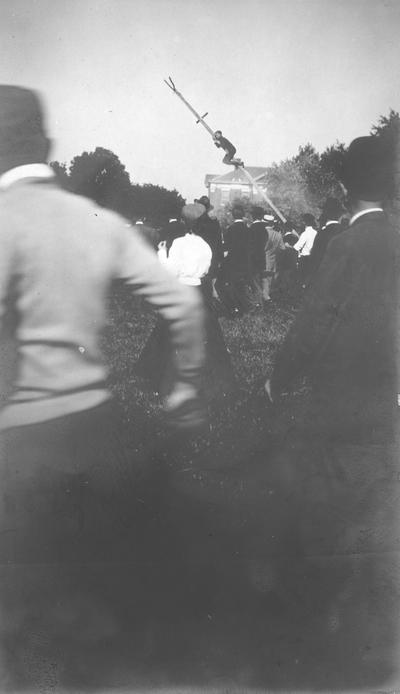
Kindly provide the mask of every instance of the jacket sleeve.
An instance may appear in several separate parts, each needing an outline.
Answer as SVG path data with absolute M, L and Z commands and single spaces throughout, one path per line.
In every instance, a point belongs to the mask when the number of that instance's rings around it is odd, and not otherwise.
M 204 358 L 204 316 L 203 303 L 199 291 L 180 283 L 159 261 L 156 255 L 139 237 L 133 229 L 123 229 L 120 235 L 120 241 L 115 276 L 131 285 L 136 293 L 146 299 L 168 323 L 172 350 L 174 356 L 177 380 L 197 384 Z
M 278 354 L 271 380 L 272 388 L 275 393 L 280 393 L 290 386 L 295 378 L 309 374 L 317 360 L 321 358 L 332 334 L 339 322 L 345 319 L 347 297 L 351 294 L 351 290 L 354 279 L 352 255 L 351 249 L 340 237 L 332 241 L 321 265 L 307 294 L 302 308 L 299 312 Z

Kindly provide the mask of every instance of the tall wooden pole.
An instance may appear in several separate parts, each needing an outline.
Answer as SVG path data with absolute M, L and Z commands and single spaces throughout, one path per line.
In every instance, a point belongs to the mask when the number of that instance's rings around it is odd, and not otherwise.
M 214 139 L 214 131 L 204 120 L 207 113 L 202 116 L 196 111 L 177 89 L 171 77 L 167 80 L 163 80 L 166 84 L 186 106 L 196 118 L 196 123 L 200 123 L 207 131 Z M 284 224 L 287 221 L 285 217 L 273 203 L 267 195 L 265 191 L 259 186 L 255 180 L 245 168 L 244 166 L 240 166 L 234 165 L 238 168 L 241 168 L 246 178 L 257 191 L 262 198 L 266 201 L 269 206 L 277 215 Z

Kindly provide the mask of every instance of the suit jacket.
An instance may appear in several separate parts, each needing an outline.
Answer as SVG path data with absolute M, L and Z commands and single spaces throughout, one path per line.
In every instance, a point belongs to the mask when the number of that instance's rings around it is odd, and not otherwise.
M 311 274 L 315 273 L 322 261 L 329 243 L 336 236 L 344 230 L 340 222 L 332 220 L 319 231 L 316 237 L 311 251 L 310 260 L 310 265 L 309 270 Z
M 264 271 L 266 265 L 265 250 L 269 237 L 265 222 L 257 220 L 252 223 L 250 229 L 250 257 L 251 271 L 254 273 L 260 273 Z
M 265 270 L 268 272 L 275 273 L 277 269 L 277 259 L 280 253 L 285 250 L 285 246 L 282 235 L 279 231 L 276 230 L 271 227 L 267 227 L 268 239 L 265 249 Z
M 210 247 L 212 251 L 212 259 L 210 269 L 208 273 L 208 277 L 212 278 L 216 276 L 219 266 L 223 260 L 223 247 L 221 230 L 219 222 L 216 218 L 212 218 L 206 213 L 201 216 L 195 226 L 195 233 L 199 235 Z
M 226 273 L 229 279 L 247 279 L 249 275 L 249 253 L 250 249 L 249 236 L 249 229 L 244 221 L 238 220 L 231 225 L 227 230 L 225 234 L 225 248 L 228 254 L 225 260 L 224 267 Z
M 399 268 L 399 236 L 390 225 L 383 212 L 371 212 L 360 217 L 345 231 L 332 240 L 298 315 L 277 358 L 272 380 L 273 389 L 280 392 L 289 386 L 297 376 L 308 375 L 311 381 L 310 418 L 321 431 L 325 430 L 336 436 L 359 440 L 366 439 L 381 440 L 391 436 L 396 402 L 396 344 L 397 280 Z

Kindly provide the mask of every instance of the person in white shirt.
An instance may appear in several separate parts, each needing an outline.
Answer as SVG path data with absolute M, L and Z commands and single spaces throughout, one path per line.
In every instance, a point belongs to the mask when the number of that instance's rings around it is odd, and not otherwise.
M 179 236 L 160 243 L 158 249 L 158 256 L 161 263 L 178 278 L 181 283 L 190 286 L 200 286 L 202 278 L 207 274 L 211 264 L 212 258 L 212 251 L 208 243 L 199 236 L 189 230 L 183 236 L 180 233 Z M 187 228 L 189 229 L 191 218 L 198 219 L 198 215 L 204 214 L 205 210 L 204 206 L 196 203 L 192 205 L 186 205 L 182 212 L 187 220 Z
M 205 213 L 205 207 L 197 202 L 183 206 L 182 217 L 187 230 L 184 236 L 178 228 L 176 239 L 172 236 L 159 244 L 158 257 L 163 266 L 183 284 L 197 288 L 203 299 L 205 311 L 205 362 L 200 378 L 200 391 L 207 401 L 223 398 L 235 390 L 235 378 L 230 358 L 217 317 L 210 302 L 210 296 L 203 282 L 209 271 L 212 261 L 212 250 L 208 243 L 193 231 L 199 218 Z M 136 366 L 137 373 L 153 391 L 162 396 L 170 390 L 170 385 L 174 378 L 174 368 L 171 350 L 167 341 L 166 325 L 164 319 L 159 319 L 140 356 Z
M 298 252 L 299 262 L 299 273 L 301 285 L 305 288 L 307 284 L 309 272 L 310 257 L 314 242 L 317 235 L 315 218 L 310 213 L 304 213 L 301 218 L 304 228 L 297 242 L 294 246 L 294 249 Z

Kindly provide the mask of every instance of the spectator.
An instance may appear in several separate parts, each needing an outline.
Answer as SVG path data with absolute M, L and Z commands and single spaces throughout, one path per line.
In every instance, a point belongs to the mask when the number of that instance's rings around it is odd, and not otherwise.
M 278 268 L 278 257 L 285 249 L 285 245 L 283 239 L 282 234 L 274 228 L 274 219 L 273 215 L 266 214 L 263 218 L 266 223 L 266 229 L 268 236 L 268 240 L 265 249 L 265 270 L 262 279 L 262 291 L 264 302 L 267 306 L 271 300 L 271 291 L 275 280 L 276 280 Z
M 297 305 L 298 301 L 298 280 L 297 268 L 298 256 L 297 251 L 293 248 L 298 239 L 297 234 L 289 231 L 284 234 L 283 238 L 285 250 L 280 253 L 278 257 L 278 268 L 277 277 L 274 289 L 274 297 L 280 302 L 289 305 L 293 307 Z
M 393 420 L 396 402 L 396 330 L 399 265 L 399 240 L 396 231 L 389 225 L 382 206 L 389 183 L 390 168 L 384 145 L 378 138 L 362 136 L 351 143 L 345 160 L 342 174 L 343 182 L 348 192 L 349 205 L 352 215 L 348 229 L 330 242 L 305 302 L 278 356 L 271 382 L 266 385 L 274 398 L 292 386 L 296 376 L 309 375 L 313 387 L 305 423 L 321 435 L 338 440 L 385 442 L 393 435 Z
M 174 239 L 180 236 L 184 236 L 186 232 L 186 228 L 184 224 L 180 218 L 181 212 L 181 208 L 175 210 L 175 215 L 169 218 L 168 223 L 162 228 L 161 235 L 161 241 L 165 241 L 169 249 L 171 244 Z
M 317 233 L 315 219 L 311 214 L 306 213 L 301 216 L 303 226 L 303 230 L 298 240 L 294 246 L 295 250 L 298 252 L 299 264 L 299 274 L 302 287 L 305 288 L 308 281 L 310 270 L 310 257 L 312 249 Z
M 159 310 L 169 327 L 176 377 L 165 403 L 172 420 L 180 427 L 197 426 L 203 417 L 196 386 L 203 359 L 203 308 L 198 292 L 179 283 L 159 262 L 155 254 L 119 216 L 58 187 L 52 169 L 45 164 L 50 146 L 44 128 L 41 105 L 34 92 L 18 87 L 0 84 L 1 306 L 9 304 L 16 310 L 16 347 L 18 356 L 11 392 L 0 413 L 0 426 L 2 430 L 0 519 L 2 528 L 13 530 L 0 535 L 1 566 L 13 568 L 12 580 L 2 580 L 1 602 L 2 622 L 2 645 L 12 643 L 10 656 L 19 668 L 26 663 L 25 689 L 47 690 L 50 669 L 64 666 L 57 661 L 66 648 L 66 630 L 78 637 L 82 600 L 85 605 L 85 629 L 103 639 L 116 618 L 100 597 L 93 608 L 93 586 L 98 581 L 100 596 L 111 557 L 128 561 L 135 521 L 135 490 L 132 461 L 123 448 L 122 418 L 118 414 L 106 384 L 107 372 L 99 344 L 106 319 L 107 296 L 113 279 L 127 284 Z
M 139 218 L 135 223 L 135 228 L 140 234 L 154 250 L 156 250 L 160 241 L 160 236 L 159 232 L 155 228 L 148 224 L 146 218 Z
M 176 236 L 168 250 L 165 244 L 160 245 L 159 256 L 161 262 L 183 283 L 196 287 L 203 295 L 206 312 L 204 349 L 205 353 L 205 362 L 201 376 L 201 391 L 207 401 L 223 398 L 234 390 L 235 380 L 231 360 L 226 348 L 217 317 L 212 307 L 210 294 L 204 283 L 212 262 L 212 250 L 202 237 L 196 234 L 198 223 L 205 211 L 204 206 L 196 203 L 183 206 L 182 214 L 187 232 L 184 237 Z M 137 371 L 156 392 L 162 395 L 169 392 L 173 378 L 173 354 L 169 344 L 165 321 L 160 317 L 142 352 L 137 364 Z
M 214 298 L 218 298 L 215 285 L 218 272 L 223 260 L 223 246 L 221 229 L 218 219 L 210 214 L 213 208 L 208 197 L 204 195 L 193 201 L 205 207 L 205 211 L 197 221 L 195 227 L 195 232 L 208 243 L 212 251 L 212 259 L 209 271 L 203 282 L 204 289 L 210 293 Z
M 238 316 L 249 309 L 248 286 L 250 276 L 249 267 L 249 232 L 248 227 L 244 219 L 244 208 L 240 205 L 235 205 L 232 210 L 233 222 L 228 228 L 225 234 L 224 241 L 224 253 L 225 257 L 221 270 L 220 277 L 217 283 L 217 292 L 228 312 L 232 316 Z
M 251 213 L 253 221 L 250 227 L 250 264 L 251 274 L 254 290 L 254 296 L 255 308 L 261 307 L 263 302 L 263 283 L 265 279 L 265 270 L 266 260 L 265 251 L 268 240 L 268 233 L 266 229 L 266 224 L 263 219 L 264 211 L 260 206 L 254 206 Z
M 343 205 L 336 199 L 331 197 L 326 200 L 323 208 L 320 220 L 321 227 L 316 237 L 312 247 L 310 258 L 310 275 L 315 274 L 324 256 L 328 245 L 332 238 L 343 231 L 340 220 L 344 212 Z

